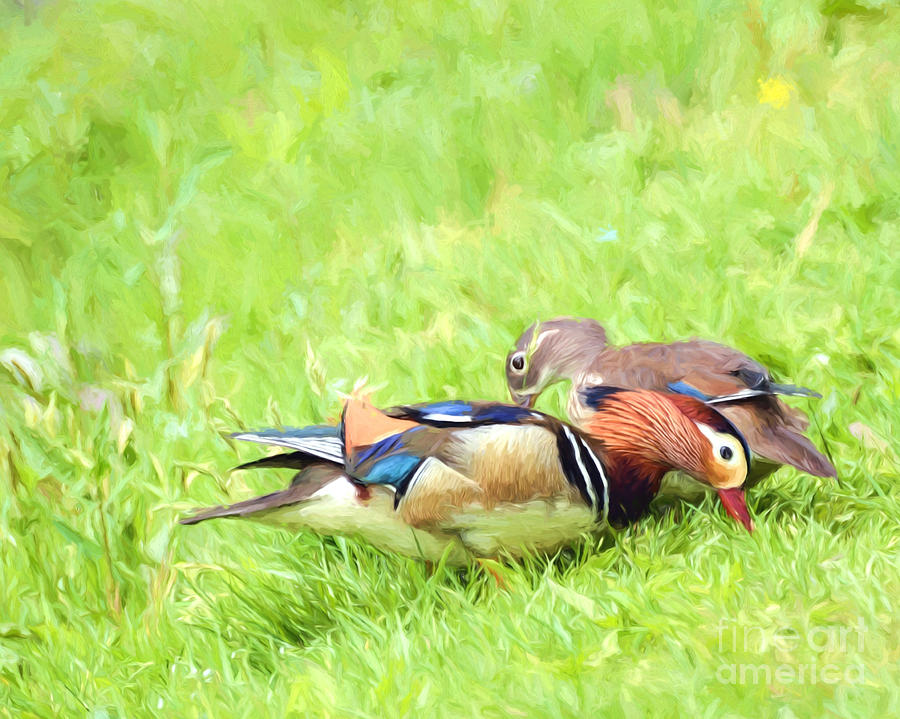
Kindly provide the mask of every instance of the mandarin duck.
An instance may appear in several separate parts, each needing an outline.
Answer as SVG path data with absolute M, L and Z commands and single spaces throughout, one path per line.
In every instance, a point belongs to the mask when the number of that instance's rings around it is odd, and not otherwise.
M 207 508 L 181 520 L 184 525 L 220 517 L 248 517 L 327 535 L 355 535 L 384 550 L 435 561 L 447 553 L 448 561 L 458 564 L 473 558 L 520 555 L 524 551 L 549 551 L 566 544 L 607 521 L 618 526 L 642 516 L 659 487 L 660 478 L 670 469 L 678 469 L 716 489 L 728 513 L 751 531 L 752 525 L 742 490 L 749 463 L 749 449 L 731 423 L 711 407 L 691 397 L 597 387 L 590 398 L 595 409 L 588 434 L 550 416 L 531 409 L 501 403 L 450 401 L 380 410 L 359 399 L 347 400 L 339 425 L 237 433 L 235 438 L 294 450 L 243 464 L 240 468 L 279 467 L 300 469 L 289 488 L 224 507 Z
M 690 396 L 713 406 L 733 424 L 746 440 L 754 455 L 753 469 L 745 486 L 751 487 L 785 463 L 815 476 L 836 477 L 834 465 L 803 435 L 809 421 L 802 411 L 788 406 L 775 395 L 822 397 L 818 393 L 803 387 L 775 383 L 765 367 L 737 350 L 715 342 L 697 339 L 671 343 L 639 343 L 618 347 L 608 345 L 604 328 L 594 320 L 563 317 L 531 325 L 521 336 L 505 361 L 507 382 L 514 401 L 521 406 L 531 407 L 540 393 L 553 382 L 568 380 L 572 383 L 567 408 L 569 420 L 584 429 L 592 414 L 588 389 L 594 385 L 614 385 L 630 389 L 641 388 Z M 672 477 L 665 490 L 680 494 L 694 494 L 694 490 Z

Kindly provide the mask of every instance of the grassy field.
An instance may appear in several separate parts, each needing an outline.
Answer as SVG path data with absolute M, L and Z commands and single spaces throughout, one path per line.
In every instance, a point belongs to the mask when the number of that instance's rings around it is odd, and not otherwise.
M 4 3 L 0 17 L 0 717 L 518 716 L 873 717 L 900 713 L 900 559 L 897 427 L 900 420 L 900 11 L 886 2 L 811 2 L 461 3 L 189 3 L 160 0 Z M 659 507 L 642 522 L 554 557 L 498 566 L 506 588 L 478 569 L 459 572 L 381 554 L 353 541 L 319 539 L 235 521 L 181 528 L 176 519 L 191 506 L 235 500 L 283 485 L 284 474 L 227 472 L 260 452 L 225 439 L 239 427 L 319 422 L 338 413 L 341 395 L 366 375 L 380 404 L 432 398 L 505 398 L 502 358 L 528 322 L 561 314 L 596 316 L 617 342 L 706 336 L 733 344 L 769 364 L 780 377 L 821 390 L 811 435 L 833 455 L 841 481 L 825 482 L 784 469 L 749 496 L 758 531 L 748 536 L 713 503 Z M 561 389 L 540 402 L 547 411 L 561 410 Z

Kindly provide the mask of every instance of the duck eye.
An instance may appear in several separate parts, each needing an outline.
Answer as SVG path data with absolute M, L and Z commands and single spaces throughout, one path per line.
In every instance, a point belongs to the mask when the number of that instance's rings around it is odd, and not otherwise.
M 719 452 L 720 456 L 725 460 L 731 460 L 733 456 L 733 451 L 730 447 L 726 446 L 721 446 Z
M 522 371 L 525 366 L 525 357 L 521 354 L 515 354 L 511 359 L 510 363 L 512 368 L 517 371 Z

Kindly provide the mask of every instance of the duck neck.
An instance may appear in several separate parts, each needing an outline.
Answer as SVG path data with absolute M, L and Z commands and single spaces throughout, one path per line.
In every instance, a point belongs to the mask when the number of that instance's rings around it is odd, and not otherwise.
M 636 520 L 643 515 L 660 489 L 661 481 L 667 470 L 664 466 L 653 464 L 632 455 L 618 455 L 614 453 L 607 453 L 606 460 L 609 485 L 609 521 L 615 525 L 622 525 Z
M 633 520 L 642 513 L 659 490 L 662 478 L 668 471 L 679 469 L 694 475 L 701 462 L 689 421 L 678 413 L 658 394 L 646 392 L 629 392 L 627 402 L 614 394 L 600 400 L 596 410 L 586 423 L 586 429 L 601 442 L 610 472 L 610 514 L 618 507 L 625 520 Z
M 581 337 L 576 339 L 569 339 L 565 344 L 559 343 L 555 349 L 554 373 L 553 381 L 561 380 L 576 381 L 593 362 L 597 355 L 602 352 L 605 346 L 590 338 Z
M 660 393 L 640 390 L 623 392 L 607 389 L 607 394 L 593 397 L 594 412 L 588 422 L 588 431 L 600 438 L 607 450 L 617 456 L 626 457 L 668 470 L 679 469 L 694 475 L 703 469 L 702 444 L 698 444 L 696 426 L 668 398 Z

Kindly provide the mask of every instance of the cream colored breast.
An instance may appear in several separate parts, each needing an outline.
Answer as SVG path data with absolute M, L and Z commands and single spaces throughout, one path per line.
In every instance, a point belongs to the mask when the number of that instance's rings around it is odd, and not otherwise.
M 327 484 L 306 501 L 267 513 L 262 519 L 266 522 L 297 529 L 307 529 L 323 535 L 344 535 L 358 537 L 383 550 L 432 561 L 439 561 L 450 546 L 448 561 L 454 564 L 465 564 L 468 555 L 455 536 L 436 531 L 417 530 L 405 522 L 400 513 L 394 510 L 394 491 L 384 486 L 370 486 L 371 499 L 360 501 L 354 486 L 343 478 Z
M 500 504 L 489 510 L 472 509 L 454 514 L 445 529 L 456 532 L 465 546 L 473 555 L 481 557 L 493 557 L 502 554 L 520 556 L 524 551 L 547 552 L 569 544 L 596 528 L 595 515 L 583 502 L 572 503 L 565 496 L 549 500 L 535 500 L 522 504 Z
M 462 509 L 451 509 L 441 522 L 426 529 L 416 529 L 403 520 L 403 511 L 394 510 L 394 492 L 387 487 L 371 486 L 371 499 L 360 501 L 354 487 L 344 478 L 328 484 L 306 501 L 269 512 L 260 520 L 294 529 L 311 530 L 324 535 L 345 535 L 359 538 L 382 550 L 430 561 L 439 561 L 446 555 L 449 564 L 463 565 L 473 557 L 519 556 L 525 551 L 552 551 L 575 540 L 596 527 L 593 514 L 582 502 L 572 503 L 565 494 L 545 500 L 534 500 L 519 504 L 501 503 L 488 510 L 478 503 L 473 503 Z

